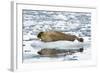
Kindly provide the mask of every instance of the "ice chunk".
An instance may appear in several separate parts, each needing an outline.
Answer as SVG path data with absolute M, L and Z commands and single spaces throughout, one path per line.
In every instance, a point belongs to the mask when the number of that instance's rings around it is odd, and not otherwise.
M 47 48 L 51 48 L 52 50 L 52 48 L 63 49 L 76 49 L 81 48 L 85 46 L 87 47 L 90 46 L 90 42 L 85 42 L 81 43 L 83 42 L 73 41 L 75 42 L 67 41 L 61 41 L 49 42 L 35 41 L 30 45 L 33 47 Z

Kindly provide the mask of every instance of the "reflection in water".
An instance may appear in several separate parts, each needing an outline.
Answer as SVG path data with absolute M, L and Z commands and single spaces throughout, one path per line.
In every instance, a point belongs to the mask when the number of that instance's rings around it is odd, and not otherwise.
M 54 49 L 56 48 L 48 49 L 50 48 L 44 48 L 46 49 L 42 49 L 37 52 L 40 56 L 55 57 L 60 56 L 64 56 L 71 55 L 78 52 L 83 52 L 84 49 L 83 48 L 75 49 L 56 49 L 58 48 Z

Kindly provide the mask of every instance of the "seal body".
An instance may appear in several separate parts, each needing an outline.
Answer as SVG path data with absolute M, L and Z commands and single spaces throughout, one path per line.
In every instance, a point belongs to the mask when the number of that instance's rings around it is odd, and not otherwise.
M 40 41 L 49 42 L 61 40 L 74 41 L 76 38 L 79 42 L 83 42 L 83 38 L 80 38 L 74 35 L 62 33 L 62 32 L 53 31 L 50 31 L 46 32 L 41 32 L 36 36 L 40 39 L 42 40 Z
M 83 48 L 77 49 L 66 49 L 68 50 L 64 49 L 54 49 L 56 48 L 52 49 L 46 48 L 45 49 L 41 49 L 41 50 L 37 52 L 40 56 L 53 57 L 62 56 L 71 55 L 78 52 L 83 52 Z

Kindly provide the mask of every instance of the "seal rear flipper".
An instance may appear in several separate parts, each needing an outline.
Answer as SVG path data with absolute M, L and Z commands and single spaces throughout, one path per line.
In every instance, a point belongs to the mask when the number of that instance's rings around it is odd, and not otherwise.
M 80 42 L 84 42 L 84 39 L 82 38 L 78 38 L 76 39 Z

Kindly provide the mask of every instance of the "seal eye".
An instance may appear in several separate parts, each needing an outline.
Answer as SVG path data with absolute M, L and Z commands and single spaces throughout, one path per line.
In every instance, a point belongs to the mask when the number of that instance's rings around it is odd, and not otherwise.
M 37 36 L 39 38 L 41 38 L 41 36 L 43 33 L 44 32 L 40 32 Z

